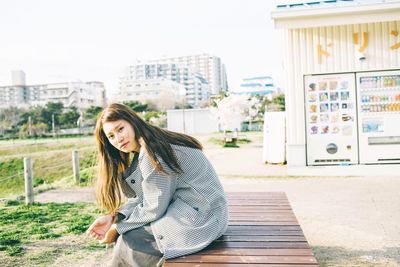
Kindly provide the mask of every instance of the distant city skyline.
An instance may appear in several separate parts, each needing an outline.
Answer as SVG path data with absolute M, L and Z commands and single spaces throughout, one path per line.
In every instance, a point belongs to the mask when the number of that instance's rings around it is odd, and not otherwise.
M 11 70 L 23 70 L 26 74 L 26 83 L 31 84 L 76 81 L 104 81 L 108 97 L 117 89 L 119 78 L 127 66 L 137 63 L 164 57 L 185 56 L 206 53 L 219 57 L 226 67 L 229 90 L 238 89 L 243 78 L 259 76 L 272 76 L 276 85 L 281 86 L 282 69 L 279 32 L 274 29 L 270 14 L 275 7 L 276 2 L 256 0 L 248 1 L 237 0 L 233 1 L 221 0 L 189 1 L 179 0 L 163 1 L 159 0 L 139 1 L 77 1 L 23 0 L 9 1 L 0 1 L 0 34 L 3 40 L 0 45 L 0 85 L 11 85 Z

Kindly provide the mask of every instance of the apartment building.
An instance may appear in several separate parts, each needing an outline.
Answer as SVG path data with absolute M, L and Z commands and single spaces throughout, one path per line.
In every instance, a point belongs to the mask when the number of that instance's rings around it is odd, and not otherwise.
M 225 65 L 222 63 L 220 58 L 206 53 L 201 54 L 185 56 L 175 57 L 167 57 L 148 61 L 149 64 L 157 64 L 174 63 L 178 65 L 185 66 L 189 68 L 194 72 L 200 73 L 208 83 L 210 90 L 211 94 L 215 95 L 222 91 L 228 91 L 228 86 Z
M 171 80 L 161 78 L 148 80 L 144 79 L 129 80 L 131 79 L 124 79 L 120 80 L 119 89 L 113 97 L 116 102 L 132 101 L 147 102 L 151 102 L 155 104 L 160 110 L 166 110 L 174 107 L 175 105 L 184 103 L 185 99 L 185 95 L 186 91 L 184 85 Z
M 22 71 L 12 71 L 12 86 L 0 86 L 0 108 L 16 107 L 25 108 L 32 106 L 43 106 L 50 102 L 59 102 L 63 103 L 65 107 L 75 106 L 79 109 L 85 109 L 91 106 L 104 106 L 106 102 L 104 83 L 95 81 L 86 82 L 78 81 L 74 82 L 52 83 L 46 84 L 26 85 L 25 80 L 25 73 Z
M 198 72 L 194 72 L 191 68 L 181 64 L 171 63 L 146 63 L 144 64 L 138 64 L 127 67 L 124 74 L 120 79 L 118 92 L 116 94 L 117 100 L 129 98 L 136 101 L 155 100 L 155 96 L 159 95 L 164 91 L 168 91 L 175 90 L 175 93 L 169 95 L 172 97 L 176 97 L 172 95 L 183 95 L 185 103 L 198 108 L 202 103 L 210 101 L 210 91 L 208 81 Z

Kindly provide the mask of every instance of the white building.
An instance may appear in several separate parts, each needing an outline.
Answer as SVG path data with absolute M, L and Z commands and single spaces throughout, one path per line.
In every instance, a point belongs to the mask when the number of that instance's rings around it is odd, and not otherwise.
M 280 93 L 280 90 L 274 86 L 273 81 L 273 79 L 269 76 L 260 76 L 262 77 L 257 77 L 247 78 L 243 79 L 241 84 L 240 85 L 240 89 L 233 92 L 233 93 L 238 94 L 263 95 L 264 95 L 270 100 L 272 100 L 273 96 L 278 93 Z
M 177 95 L 182 93 L 179 86 L 174 84 L 181 84 L 185 90 L 184 94 L 186 103 L 194 107 L 199 107 L 202 103 L 210 101 L 210 93 L 208 83 L 204 77 L 200 73 L 192 71 L 190 67 L 173 63 L 147 63 L 130 66 L 126 69 L 124 75 L 120 78 L 119 89 L 116 95 L 117 101 L 131 95 L 130 100 L 144 101 L 145 100 L 154 100 L 154 94 L 158 94 L 159 94 L 163 87 L 158 84 L 160 80 L 168 80 L 172 83 L 163 82 L 163 85 L 167 86 L 166 91 L 175 88 L 180 90 L 176 92 Z M 154 91 L 145 89 L 149 84 L 153 84 Z M 134 98 L 137 94 L 138 98 Z
M 160 110 L 164 110 L 173 108 L 177 104 L 183 104 L 186 92 L 184 85 L 171 80 L 161 78 L 148 80 L 142 79 L 129 80 L 127 79 L 121 79 L 120 84 L 120 88 L 114 96 L 114 100 L 118 102 L 131 101 L 147 102 L 151 102 L 155 104 Z
M 185 96 L 187 103 L 194 107 L 198 107 L 205 103 L 208 103 L 210 100 L 210 92 L 209 87 L 207 82 L 200 73 L 194 73 L 189 76 L 191 77 L 185 85 L 186 91 L 186 96 Z
M 93 82 L 72 82 L 28 85 L 25 84 L 25 73 L 22 71 L 12 71 L 12 80 L 13 84 L 9 86 L 0 86 L 0 108 L 16 107 L 25 108 L 32 106 L 43 106 L 50 102 L 60 102 L 64 104 L 64 107 L 68 107 L 75 106 L 79 109 L 85 109 L 91 106 L 104 106 L 106 102 L 104 84 L 101 82 L 91 81 Z
M 400 142 L 399 120 L 400 100 L 394 97 L 400 93 L 400 1 L 344 1 L 300 2 L 295 4 L 279 5 L 272 15 L 276 26 L 282 32 L 284 68 L 286 78 L 287 154 L 287 160 L 289 167 L 317 165 L 334 165 L 335 170 L 342 170 L 343 165 L 353 166 L 344 170 L 348 174 L 355 168 L 366 171 L 357 174 L 368 175 L 379 168 L 367 164 L 398 163 L 400 159 Z M 387 168 L 394 173 L 394 164 Z M 399 81 L 399 87 L 395 85 L 393 81 Z M 380 175 L 385 171 L 379 167 Z
M 172 57 L 168 57 L 160 59 L 156 59 L 148 61 L 148 63 L 153 64 L 169 64 L 174 63 L 180 66 L 186 66 L 190 68 L 193 72 L 197 72 L 201 74 L 205 79 L 208 83 L 212 94 L 219 94 L 220 91 L 227 91 L 228 89 L 227 78 L 225 66 L 221 61 L 220 57 L 213 56 L 209 54 L 203 53 L 205 54 L 192 55 L 188 56 Z
M 219 131 L 219 124 L 218 120 L 211 111 L 207 108 L 208 109 L 185 109 L 167 110 L 167 124 L 168 130 L 189 134 L 195 134 L 214 133 Z

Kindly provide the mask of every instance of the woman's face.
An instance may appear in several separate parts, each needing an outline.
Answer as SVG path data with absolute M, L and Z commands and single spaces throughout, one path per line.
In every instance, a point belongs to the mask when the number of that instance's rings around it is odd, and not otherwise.
M 113 146 L 119 150 L 127 153 L 130 152 L 139 152 L 140 146 L 138 142 L 135 137 L 135 133 L 133 127 L 127 121 L 123 120 L 116 120 L 118 121 L 106 122 L 103 125 L 103 130 L 109 141 Z

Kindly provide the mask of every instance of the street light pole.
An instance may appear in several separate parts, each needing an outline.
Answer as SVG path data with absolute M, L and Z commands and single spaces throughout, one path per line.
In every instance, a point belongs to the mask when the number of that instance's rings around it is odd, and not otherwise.
M 28 118 L 28 135 L 31 136 L 32 136 L 32 120 L 30 115 Z
M 54 114 L 52 114 L 52 127 L 53 137 L 55 137 L 55 127 Z

